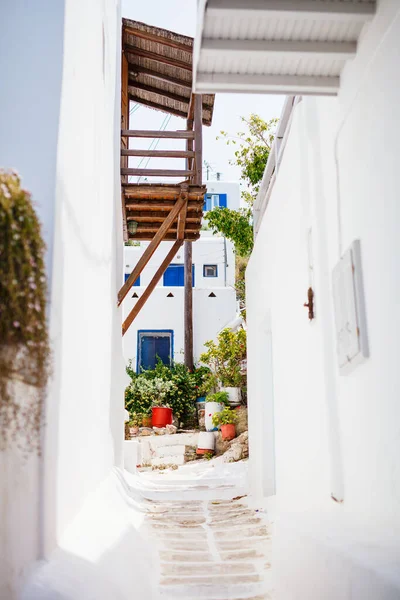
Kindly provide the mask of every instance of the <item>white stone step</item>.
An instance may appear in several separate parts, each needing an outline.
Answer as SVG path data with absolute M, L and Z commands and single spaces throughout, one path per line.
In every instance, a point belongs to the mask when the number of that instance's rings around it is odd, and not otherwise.
M 176 465 L 180 466 L 184 464 L 185 462 L 185 458 L 184 454 L 180 454 L 182 455 L 176 455 L 157 457 L 152 458 L 151 462 L 152 466 L 169 465 Z
M 177 456 L 182 456 L 185 454 L 185 450 L 186 446 L 181 444 L 177 445 L 172 445 L 158 446 L 155 451 L 156 457 Z

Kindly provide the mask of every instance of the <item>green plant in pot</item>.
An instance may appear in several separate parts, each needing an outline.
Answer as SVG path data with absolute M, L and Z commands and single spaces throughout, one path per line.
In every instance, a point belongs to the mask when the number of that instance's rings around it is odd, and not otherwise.
M 236 434 L 235 424 L 237 419 L 237 415 L 235 411 L 227 407 L 225 407 L 222 411 L 213 415 L 212 419 L 213 425 L 220 428 L 223 441 L 224 440 L 231 440 L 235 438 Z
M 209 341 L 204 344 L 207 349 L 200 357 L 200 361 L 209 367 L 216 379 L 220 382 L 222 390 L 228 392 L 230 402 L 233 407 L 240 404 L 241 393 L 240 390 L 246 386 L 246 377 L 242 371 L 242 362 L 246 357 L 246 330 L 240 329 L 236 332 L 226 327 L 218 336 L 217 341 Z
M 225 405 L 228 401 L 228 392 L 217 392 L 206 396 L 205 413 L 205 425 L 206 431 L 216 431 L 217 429 L 212 420 L 214 414 L 222 411 Z
M 158 377 L 150 381 L 146 380 L 148 384 L 152 386 L 153 390 L 152 409 L 152 426 L 162 428 L 169 424 L 172 424 L 173 414 L 171 407 L 168 405 L 167 400 L 168 394 L 174 389 L 174 385 L 172 381 L 166 381 Z
M 212 402 L 227 406 L 229 406 L 229 396 L 228 392 L 224 391 L 220 391 L 212 394 L 207 395 L 206 398 L 206 403 Z
M 137 435 L 139 428 L 142 424 L 143 416 L 142 414 L 133 413 L 129 422 L 128 421 L 128 425 L 131 435 Z

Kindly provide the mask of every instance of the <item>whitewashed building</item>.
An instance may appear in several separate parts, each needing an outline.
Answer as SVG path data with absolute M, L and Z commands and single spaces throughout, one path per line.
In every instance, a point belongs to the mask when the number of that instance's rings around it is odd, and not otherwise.
M 172 359 L 178 362 L 183 362 L 184 356 L 184 253 L 183 248 L 178 252 L 165 272 L 158 285 L 124 336 L 124 356 L 127 361 L 131 360 L 138 371 L 142 368 L 154 367 L 158 355 L 166 364 Z M 212 231 L 202 230 L 200 239 L 193 245 L 193 338 L 195 363 L 204 349 L 204 342 L 215 338 L 220 330 L 234 320 L 237 314 L 237 305 L 235 287 L 235 259 L 232 243 L 219 234 L 213 235 Z M 239 184 L 220 181 L 207 182 L 207 192 L 204 209 L 206 211 L 218 206 L 238 209 L 240 204 L 240 193 Z M 154 254 L 131 290 L 123 306 L 124 315 L 129 314 L 138 299 L 144 291 L 173 243 L 163 242 Z M 143 241 L 137 246 L 125 246 L 124 280 L 125 281 L 149 244 Z
M 0 106 L 0 167 L 16 169 L 30 193 L 43 226 L 49 287 L 48 315 L 53 355 L 53 375 L 46 400 L 44 437 L 41 456 L 22 456 L 16 447 L 0 454 L 0 599 L 49 600 L 56 597 L 64 600 L 130 598 L 134 588 L 142 598 L 151 597 L 150 558 L 145 544 L 132 524 L 128 506 L 113 469 L 123 466 L 123 454 L 125 365 L 122 352 L 121 329 L 122 310 L 117 308 L 117 293 L 120 288 L 123 250 L 120 180 L 121 48 L 121 18 L 119 1 L 39 0 L 33 3 L 22 0 L 7 0 L 0 2 L 0 61 L 1 83 Z M 21 398 L 30 391 L 22 389 Z
M 400 51 L 400 4 L 393 0 L 375 2 L 271 1 L 201 1 L 197 42 L 196 87 L 197 91 L 257 91 L 289 93 L 255 207 L 255 244 L 247 272 L 248 378 L 250 459 L 252 488 L 259 497 L 264 497 L 275 523 L 273 577 L 278 600 L 393 599 L 400 598 L 400 381 L 398 363 L 400 276 L 400 217 L 398 165 L 400 84 L 398 74 Z

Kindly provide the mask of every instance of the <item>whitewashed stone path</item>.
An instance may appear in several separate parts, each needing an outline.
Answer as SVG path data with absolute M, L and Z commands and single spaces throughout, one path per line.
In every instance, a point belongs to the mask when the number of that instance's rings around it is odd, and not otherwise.
M 160 600 L 269 600 L 273 599 L 271 564 L 271 527 L 264 513 L 251 506 L 243 481 L 234 472 L 243 474 L 243 465 L 217 465 L 213 472 L 213 464 L 208 465 L 202 474 L 201 465 L 195 464 L 192 469 L 188 466 L 167 474 L 144 474 L 141 491 L 146 503 L 146 512 L 140 533 L 149 540 L 158 557 L 158 568 L 155 573 L 156 594 Z

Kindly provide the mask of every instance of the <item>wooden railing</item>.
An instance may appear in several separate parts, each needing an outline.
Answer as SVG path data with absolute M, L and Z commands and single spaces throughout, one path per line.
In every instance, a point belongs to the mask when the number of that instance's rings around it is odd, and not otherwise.
M 187 129 L 175 131 L 131 130 L 121 129 L 121 138 L 127 141 L 121 146 L 121 156 L 126 158 L 122 162 L 121 173 L 123 185 L 127 185 L 127 176 L 170 178 L 174 177 L 184 178 L 191 183 L 201 184 L 202 176 L 202 95 L 192 95 L 187 122 Z M 187 167 L 183 169 L 165 169 L 131 168 L 126 165 L 129 156 L 136 157 L 163 158 L 185 158 Z M 132 149 L 128 147 L 127 138 L 136 138 L 181 139 L 186 141 L 186 149 L 178 150 Z

